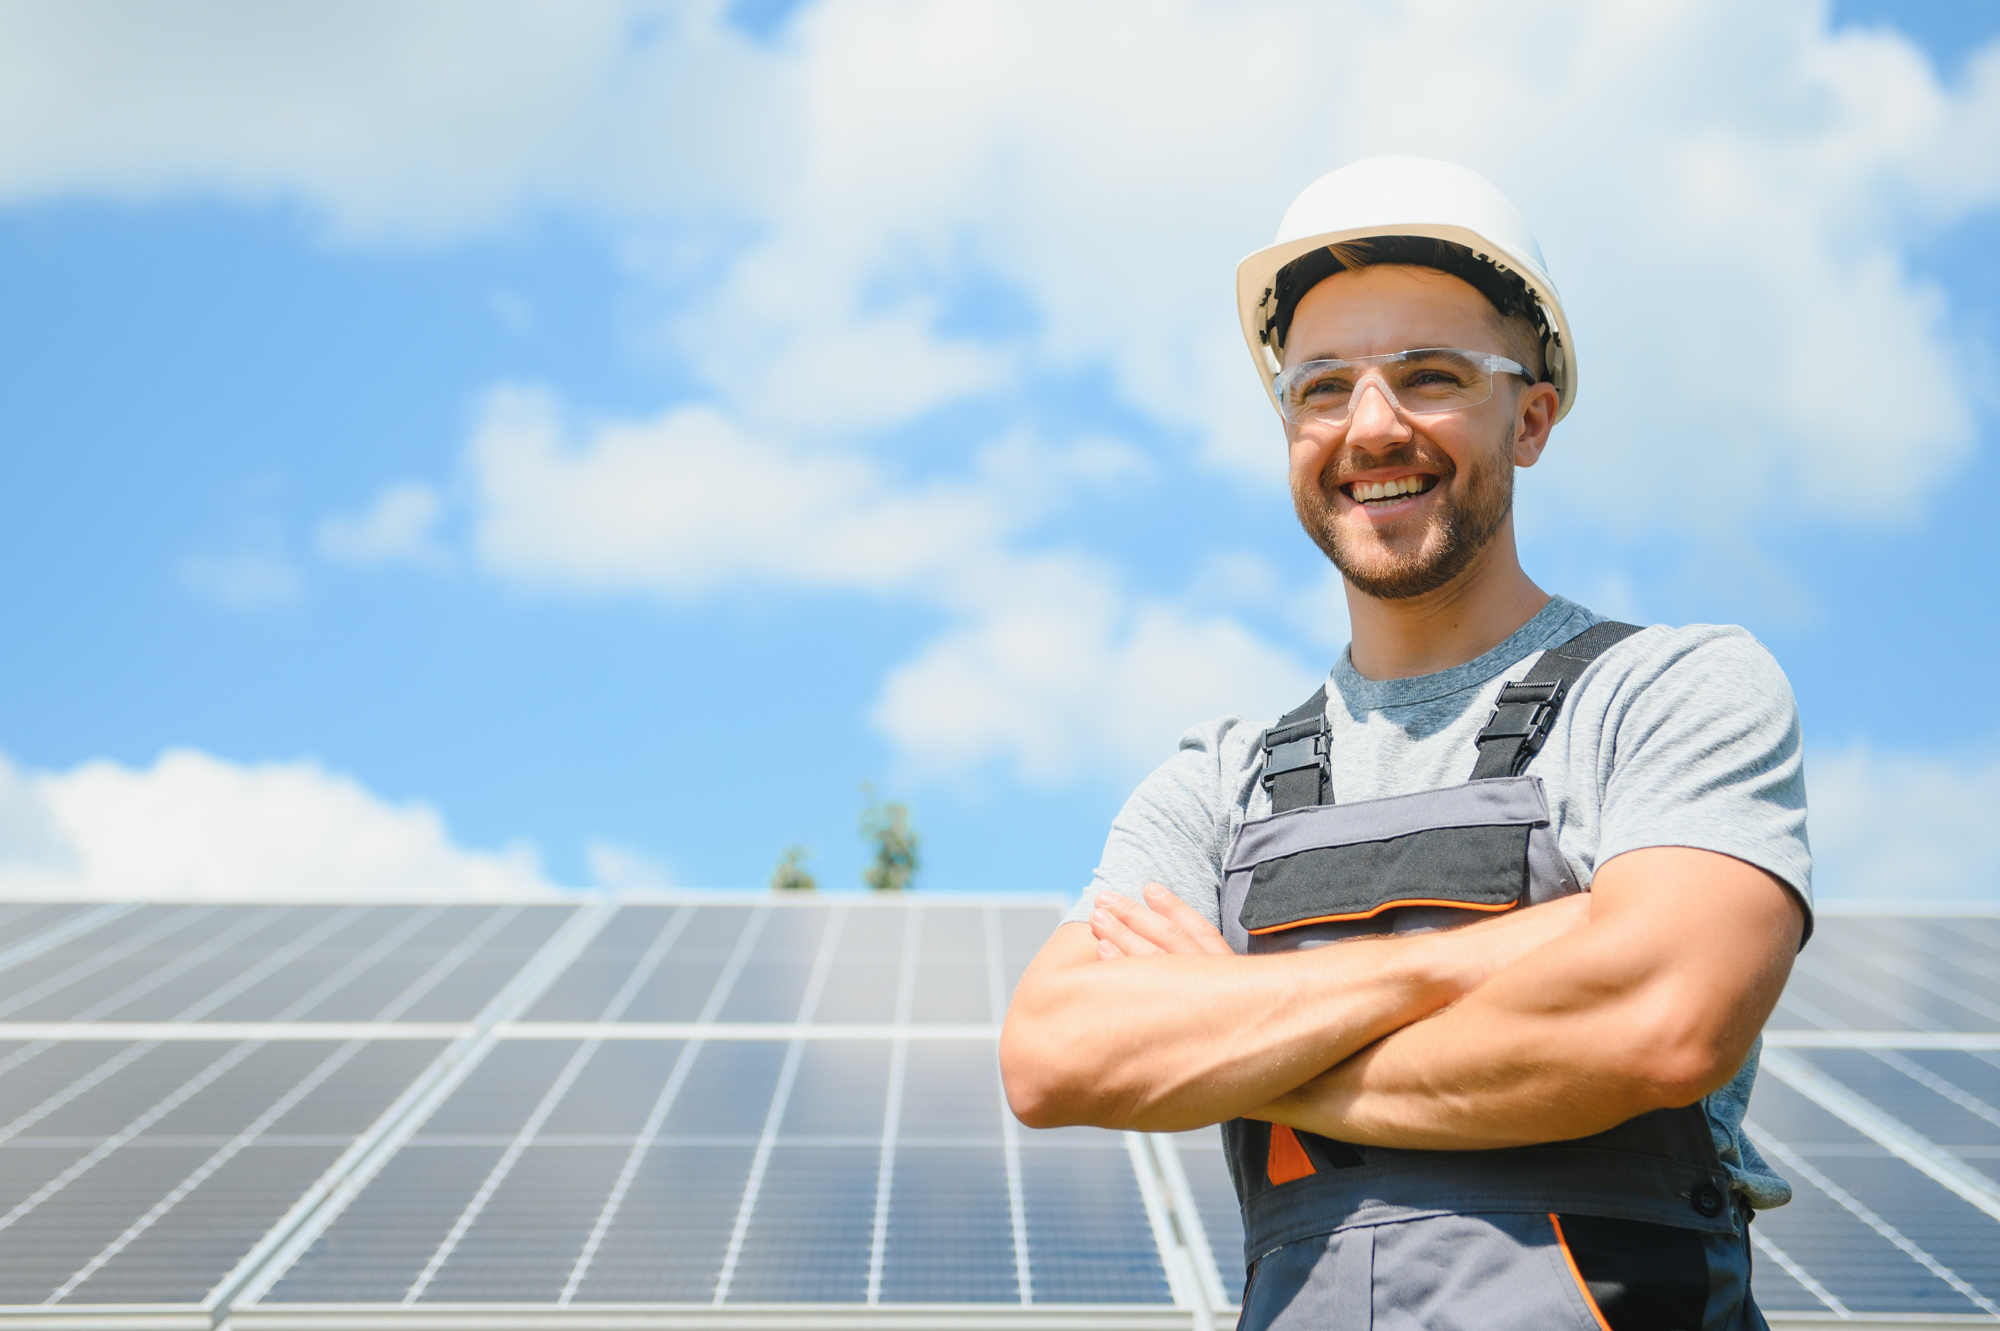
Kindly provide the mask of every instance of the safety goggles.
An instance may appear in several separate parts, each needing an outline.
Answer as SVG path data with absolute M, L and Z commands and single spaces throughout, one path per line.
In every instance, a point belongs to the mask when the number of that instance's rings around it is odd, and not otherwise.
M 1289 367 L 1275 377 L 1273 391 L 1284 419 L 1294 424 L 1315 423 L 1339 424 L 1346 421 L 1366 382 L 1374 381 L 1393 408 L 1409 416 L 1448 412 L 1482 403 L 1491 397 L 1496 374 L 1515 374 L 1531 385 L 1537 381 L 1519 362 L 1496 355 L 1461 349 L 1427 348 L 1346 360 L 1313 360 Z

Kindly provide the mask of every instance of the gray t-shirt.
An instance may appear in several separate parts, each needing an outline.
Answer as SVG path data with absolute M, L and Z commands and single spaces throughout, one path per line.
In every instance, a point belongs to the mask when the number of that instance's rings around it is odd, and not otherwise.
M 1763 868 L 1790 886 L 1811 909 L 1810 870 L 1800 729 L 1790 684 L 1766 649 L 1738 626 L 1650 627 L 1605 651 L 1577 680 L 1529 772 L 1544 781 L 1559 846 L 1579 881 L 1588 885 L 1598 865 L 1625 851 L 1656 846 L 1692 847 L 1723 853 Z M 1602 618 L 1557 596 L 1504 643 L 1471 662 L 1431 675 L 1375 682 L 1358 675 L 1344 651 L 1327 679 L 1333 789 L 1341 803 L 1455 785 L 1468 779 L 1476 758 L 1476 739 L 1505 680 L 1520 678 L 1543 649 L 1566 641 Z M 1159 881 L 1219 926 L 1223 860 L 1242 822 L 1271 812 L 1260 780 L 1262 724 L 1227 716 L 1195 727 L 1182 736 L 1178 751 L 1143 781 L 1115 819 L 1090 888 L 1067 918 L 1086 921 L 1096 892 L 1112 889 L 1137 899 L 1146 883 Z M 1740 1132 L 1758 1060 L 1755 1049 L 1737 1077 L 1705 1101 L 1722 1159 L 1748 1203 L 1760 1209 L 1783 1204 L 1791 1193 Z

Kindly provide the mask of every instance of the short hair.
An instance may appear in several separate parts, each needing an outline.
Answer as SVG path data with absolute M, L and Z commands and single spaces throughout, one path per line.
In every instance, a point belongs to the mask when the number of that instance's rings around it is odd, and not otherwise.
M 1538 382 L 1546 378 L 1543 348 L 1554 337 L 1548 315 L 1521 276 L 1453 241 L 1428 237 L 1393 235 L 1346 241 L 1308 251 L 1281 268 L 1274 279 L 1272 308 L 1263 339 L 1281 354 L 1299 303 L 1315 285 L 1341 272 L 1379 265 L 1403 265 L 1429 268 L 1461 279 L 1483 295 L 1505 324 L 1517 321 L 1529 354 L 1524 363 Z

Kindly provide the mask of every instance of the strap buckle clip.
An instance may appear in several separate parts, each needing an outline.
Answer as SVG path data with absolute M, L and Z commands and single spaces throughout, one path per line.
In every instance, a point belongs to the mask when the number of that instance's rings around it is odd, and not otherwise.
M 1290 741 L 1272 745 L 1267 735 L 1265 743 L 1265 762 L 1261 780 L 1267 792 L 1272 788 L 1277 777 L 1290 772 L 1324 767 L 1329 750 L 1327 733 L 1322 730 Z
M 1492 713 L 1476 739 L 1479 746 L 1496 740 L 1513 739 L 1519 742 L 1516 770 L 1525 759 L 1538 752 L 1550 732 L 1567 690 L 1567 681 L 1558 679 L 1545 682 L 1509 682 L 1503 685 Z

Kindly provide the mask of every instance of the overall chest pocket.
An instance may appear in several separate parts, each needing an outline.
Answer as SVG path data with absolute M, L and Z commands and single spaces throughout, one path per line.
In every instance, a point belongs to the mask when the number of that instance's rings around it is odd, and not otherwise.
M 1293 809 L 1244 824 L 1225 864 L 1224 932 L 1239 951 L 1282 950 L 1390 928 L 1433 928 L 1467 920 L 1467 912 L 1492 914 L 1579 890 L 1554 844 L 1545 793 L 1538 778 L 1523 776 L 1476 781 L 1392 798 Z
M 1239 920 L 1248 934 L 1261 935 L 1307 924 L 1366 920 L 1398 906 L 1450 907 L 1485 912 L 1505 911 L 1526 900 L 1530 826 L 1493 825 L 1431 828 L 1384 839 L 1306 849 L 1255 865 Z

